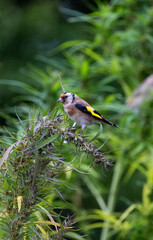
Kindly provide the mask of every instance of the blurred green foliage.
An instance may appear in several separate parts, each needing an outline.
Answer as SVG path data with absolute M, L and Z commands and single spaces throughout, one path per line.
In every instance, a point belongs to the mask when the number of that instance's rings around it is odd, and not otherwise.
M 40 113 L 33 112 L 30 119 L 22 140 L 16 142 L 9 146 L 9 147 L 0 160 L 0 191 L 1 195 L 0 212 L 0 226 L 1 230 L 0 235 L 1 239 L 28 239 L 32 238 L 37 239 L 37 237 L 43 239 L 62 239 L 66 237 L 69 239 L 79 239 L 79 234 L 75 233 L 76 229 L 76 223 L 73 216 L 74 212 L 73 206 L 67 198 L 67 193 L 76 192 L 75 183 L 67 185 L 65 179 L 73 174 L 73 178 L 78 173 L 84 176 L 88 173 L 85 165 L 78 167 L 78 162 L 82 158 L 89 162 L 93 158 L 95 163 L 100 158 L 101 164 L 109 165 L 109 162 L 96 146 L 81 137 L 76 137 L 75 129 L 65 122 L 66 119 L 61 116 L 60 111 L 54 110 L 51 114 L 43 118 Z
M 114 0 L 109 2 L 96 1 L 97 5 L 88 15 L 71 10 L 63 9 L 63 14 L 70 14 L 68 20 L 72 27 L 72 35 L 75 31 L 72 26 L 79 26 L 80 35 L 77 28 L 77 36 L 52 49 L 47 49 L 45 53 L 37 52 L 38 66 L 30 65 L 28 70 L 24 70 L 24 81 L 15 80 L 11 81 L 4 79 L 0 81 L 2 87 L 16 93 L 11 100 L 10 107 L 8 103 L 5 111 L 1 111 L 1 117 L 6 120 L 9 131 L 18 129 L 17 135 L 10 133 L 10 138 L 6 137 L 6 131 L 1 127 L 3 146 L 22 137 L 21 124 L 14 124 L 14 105 L 18 115 L 23 119 L 27 118 L 27 115 L 31 108 L 35 108 L 38 102 L 43 115 L 51 111 L 61 91 L 58 79 L 60 74 L 66 91 L 74 92 L 89 102 L 96 109 L 113 122 L 119 125 L 121 129 L 115 129 L 104 125 L 103 132 L 94 140 L 98 147 L 105 143 L 102 150 L 106 154 L 108 159 L 114 162 L 114 166 L 106 170 L 101 167 L 92 165 L 82 157 L 78 163 L 83 169 L 89 168 L 89 175 L 83 176 L 72 171 L 63 177 L 67 181 L 67 185 L 75 186 L 77 190 L 73 192 L 69 189 L 64 193 L 65 199 L 71 202 L 72 207 L 68 207 L 75 215 L 78 225 L 79 233 L 75 235 L 74 239 L 94 239 L 104 240 L 109 239 L 127 239 L 152 240 L 153 206 L 152 198 L 153 194 L 153 152 L 152 148 L 153 142 L 153 127 L 152 96 L 136 110 L 130 109 L 126 104 L 127 99 L 152 71 L 153 53 L 153 6 L 151 1 Z M 92 139 L 98 131 L 98 126 L 89 126 L 85 133 L 87 139 Z M 68 161 L 71 159 L 69 146 L 64 153 Z M 65 30 L 69 37 L 71 32 Z M 65 206 L 61 197 L 61 205 Z M 34 18 L 34 12 L 29 15 Z M 83 38 L 81 34 L 83 30 Z

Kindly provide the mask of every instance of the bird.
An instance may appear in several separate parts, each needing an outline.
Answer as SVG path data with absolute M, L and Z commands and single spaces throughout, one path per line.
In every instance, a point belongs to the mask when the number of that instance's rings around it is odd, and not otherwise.
M 79 135 L 84 131 L 87 126 L 96 123 L 103 123 L 101 122 L 108 124 L 117 128 L 119 128 L 117 125 L 111 122 L 106 119 L 97 111 L 93 108 L 84 100 L 80 98 L 79 97 L 79 96 L 73 93 L 67 92 L 65 92 L 61 94 L 59 100 L 58 98 L 57 102 L 61 102 L 63 104 L 64 110 L 67 115 L 70 119 L 74 121 L 74 123 L 79 123 L 77 124 L 81 125 L 81 131 L 79 134 Z

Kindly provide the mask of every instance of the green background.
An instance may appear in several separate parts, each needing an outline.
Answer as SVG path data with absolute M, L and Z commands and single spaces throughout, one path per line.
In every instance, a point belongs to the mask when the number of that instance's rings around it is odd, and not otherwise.
M 146 91 L 147 82 L 143 85 L 138 95 L 133 95 L 134 91 L 139 88 L 146 78 L 152 74 L 153 66 L 153 4 L 151 0 L 141 1 L 124 0 L 100 1 L 88 1 L 77 4 L 73 1 L 30 1 L 24 2 L 7 0 L 0 3 L 0 116 L 1 152 L 17 139 L 22 139 L 23 127 L 19 119 L 26 125 L 31 111 L 38 109 L 44 116 L 58 109 L 63 110 L 62 105 L 55 103 L 62 91 L 59 80 L 60 75 L 66 91 L 75 93 L 87 101 L 106 118 L 120 126 L 120 130 L 104 124 L 102 131 L 94 141 L 97 146 L 104 144 L 101 150 L 114 165 L 106 169 L 102 166 L 89 165 L 93 159 L 80 157 L 78 165 L 83 169 L 89 169 L 90 174 L 85 177 L 77 173 L 61 174 L 61 179 L 66 180 L 66 184 L 75 187 L 76 191 L 69 189 L 65 190 L 63 185 L 59 187 L 65 198 L 72 204 L 71 211 L 67 210 L 65 215 L 74 214 L 78 217 L 77 228 L 77 235 L 75 239 L 96 239 L 126 239 L 153 240 L 153 204 L 152 200 L 153 194 L 153 111 L 152 90 L 150 85 Z M 98 133 L 99 127 L 95 125 L 87 128 L 83 134 L 89 141 Z M 65 160 L 71 161 L 73 157 L 70 151 L 71 147 L 64 151 Z M 132 104 L 140 97 L 144 96 L 142 102 L 133 108 Z M 104 210 L 103 201 L 108 207 Z M 109 223 L 107 229 L 105 224 Z M 70 125 L 74 124 L 70 121 Z

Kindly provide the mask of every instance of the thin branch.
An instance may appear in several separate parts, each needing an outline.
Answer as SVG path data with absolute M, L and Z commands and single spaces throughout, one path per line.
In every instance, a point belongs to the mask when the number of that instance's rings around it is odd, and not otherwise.
M 59 78 L 62 90 L 64 91 L 62 92 L 66 92 L 63 86 L 62 81 L 60 74 L 59 73 Z

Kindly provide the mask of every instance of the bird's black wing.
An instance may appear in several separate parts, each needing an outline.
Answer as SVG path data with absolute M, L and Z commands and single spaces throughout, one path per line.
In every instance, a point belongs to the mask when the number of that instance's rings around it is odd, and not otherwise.
M 98 120 L 102 120 L 102 122 L 106 123 L 115 127 L 119 128 L 118 126 L 104 118 L 100 113 L 92 108 L 93 107 L 83 105 L 81 104 L 74 104 L 76 105 L 74 106 L 82 112 L 92 116 L 96 119 Z
M 102 120 L 103 119 L 102 115 L 95 110 L 91 107 L 89 106 L 85 106 L 81 104 L 75 104 L 75 107 L 81 111 L 82 112 L 92 116 L 97 119 L 101 119 Z

